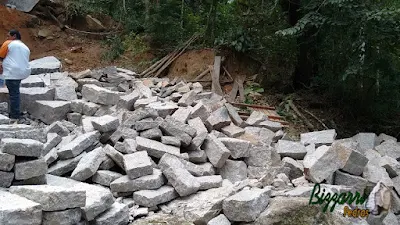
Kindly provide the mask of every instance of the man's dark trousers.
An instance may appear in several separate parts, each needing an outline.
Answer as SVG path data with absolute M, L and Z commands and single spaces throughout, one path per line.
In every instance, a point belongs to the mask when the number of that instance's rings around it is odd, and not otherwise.
M 9 107 L 10 111 L 9 116 L 11 119 L 19 119 L 21 115 L 20 110 L 20 86 L 21 80 L 7 80 L 5 81 L 9 92 L 9 101 L 10 105 Z

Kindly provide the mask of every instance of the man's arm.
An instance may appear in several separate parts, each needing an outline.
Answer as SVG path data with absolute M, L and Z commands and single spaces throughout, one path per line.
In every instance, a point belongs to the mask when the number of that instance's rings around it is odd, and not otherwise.
M 0 48 L 0 59 L 1 61 L 4 60 L 4 59 L 6 56 L 8 52 L 8 45 L 12 42 L 10 41 L 5 41 Z
M 0 61 L 2 62 L 5 58 L 7 56 L 8 50 L 8 45 L 12 42 L 10 41 L 5 41 L 0 48 Z M 3 67 L 1 63 L 0 66 L 0 73 L 3 73 Z

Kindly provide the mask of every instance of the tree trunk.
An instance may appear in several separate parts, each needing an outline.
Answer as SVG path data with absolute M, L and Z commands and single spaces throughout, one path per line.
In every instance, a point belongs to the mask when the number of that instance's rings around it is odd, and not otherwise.
M 145 9 L 145 25 L 147 28 L 148 23 L 149 25 L 150 13 L 150 0 L 142 0 L 144 1 Z
M 293 84 L 295 88 L 302 88 L 309 85 L 315 70 L 315 67 L 313 63 L 315 58 L 316 52 L 313 43 L 311 35 L 313 31 L 310 31 L 297 38 L 297 42 L 299 46 L 298 58 L 296 67 L 294 73 Z M 287 0 L 288 5 L 286 5 L 288 13 L 288 19 L 291 26 L 295 26 L 301 17 L 300 12 L 298 11 L 301 7 L 301 0 Z

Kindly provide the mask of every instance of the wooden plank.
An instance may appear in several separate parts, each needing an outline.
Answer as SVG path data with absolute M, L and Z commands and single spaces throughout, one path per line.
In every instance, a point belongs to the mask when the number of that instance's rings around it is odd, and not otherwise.
M 239 85 L 237 81 L 235 79 L 234 83 L 231 93 L 230 92 L 228 101 L 233 102 L 235 101 L 239 88 Z
M 265 106 L 258 105 L 246 104 L 242 103 L 228 102 L 233 105 L 245 107 L 256 108 L 271 110 L 275 110 L 275 107 Z
M 230 73 L 228 71 L 225 67 L 226 66 L 222 66 L 224 70 L 229 77 L 232 81 L 234 80 Z
M 209 73 L 210 69 L 210 67 L 208 67 L 208 68 L 195 78 L 194 81 L 200 80 L 201 79 L 206 75 Z
M 149 67 L 140 74 L 140 76 L 144 76 L 146 74 L 155 67 L 157 66 L 168 58 L 173 53 L 170 53 L 168 54 L 161 59 L 156 62 Z
M 239 80 L 238 79 L 239 89 L 240 102 L 244 102 L 245 100 L 244 89 L 243 85 L 245 80 L 245 77 L 241 76 Z
M 160 60 L 151 66 L 148 70 L 149 71 L 143 72 L 141 76 L 146 77 L 147 77 L 156 71 L 167 61 L 176 54 L 176 51 L 175 51 L 171 53 L 170 53 Z
M 197 39 L 197 35 L 195 35 L 191 37 L 187 43 L 181 50 L 178 54 L 171 59 L 166 62 L 163 66 L 163 67 L 158 70 L 154 77 L 158 77 L 173 61 L 181 55 L 182 55 L 187 48 L 188 47 L 190 46 L 193 41 Z
M 223 92 L 220 83 L 220 78 L 221 60 L 222 56 L 215 56 L 214 65 L 214 67 L 212 75 L 212 92 L 213 92 L 221 96 L 223 96 Z

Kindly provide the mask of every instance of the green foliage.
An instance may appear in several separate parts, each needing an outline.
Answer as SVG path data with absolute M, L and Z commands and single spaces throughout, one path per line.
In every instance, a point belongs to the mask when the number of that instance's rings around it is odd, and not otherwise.
M 106 40 L 105 41 L 105 45 L 109 46 L 108 47 L 108 51 L 105 52 L 103 56 L 103 59 L 108 61 L 112 61 L 118 58 L 118 57 L 124 53 L 125 49 L 121 37 L 116 35 L 112 35 L 114 36 L 108 36 Z
M 302 2 L 304 6 L 302 10 L 303 16 L 295 26 L 275 32 L 280 37 L 292 37 L 303 36 L 315 40 L 313 44 L 317 50 L 316 61 L 319 70 L 315 76 L 314 83 L 321 91 L 329 93 L 332 97 L 342 104 L 344 108 L 348 108 L 360 115 L 366 115 L 381 118 L 387 116 L 400 109 L 400 53 L 399 49 L 400 31 L 400 12 L 399 3 L 387 0 L 378 1 L 366 0 L 310 0 Z

